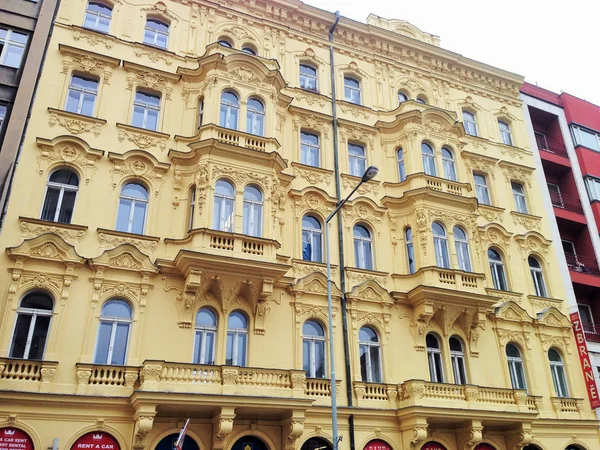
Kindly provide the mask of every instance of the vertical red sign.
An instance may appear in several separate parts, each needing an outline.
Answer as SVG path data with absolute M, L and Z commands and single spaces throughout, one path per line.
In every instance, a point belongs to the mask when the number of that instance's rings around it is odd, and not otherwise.
M 21 430 L 16 428 L 8 427 L 10 428 L 0 428 L 0 450 L 33 450 L 34 448 L 33 443 L 30 436 Z
M 587 346 L 581 321 L 578 312 L 570 313 L 570 319 L 573 325 L 573 329 L 579 357 L 590 402 L 591 408 L 594 409 L 600 407 L 600 401 L 593 371 L 587 349 Z

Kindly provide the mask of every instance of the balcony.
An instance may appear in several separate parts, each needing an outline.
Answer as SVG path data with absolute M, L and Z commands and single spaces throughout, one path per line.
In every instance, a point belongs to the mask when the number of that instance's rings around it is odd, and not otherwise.
M 405 182 L 397 183 L 384 183 L 386 190 L 386 194 L 393 197 L 399 197 L 405 192 L 424 188 L 457 196 L 464 197 L 472 190 L 470 184 L 461 182 L 448 180 L 443 178 L 427 175 L 423 173 L 416 173 L 407 175 Z
M 36 392 L 46 392 L 55 373 L 59 362 L 51 361 L 30 360 L 11 358 L 0 358 L 0 381 L 3 390 L 14 390 Z
M 568 159 L 568 154 L 565 147 L 563 143 L 551 140 L 543 136 L 536 135 L 536 139 L 538 150 L 549 153 L 557 155 Z
M 600 324 L 588 323 L 582 322 L 582 326 L 587 341 L 596 342 L 600 343 Z
M 477 273 L 465 272 L 457 270 L 445 269 L 433 266 L 419 268 L 414 274 L 406 275 L 393 274 L 392 277 L 394 281 L 394 290 L 407 292 L 421 285 L 437 287 L 445 289 L 453 289 L 465 292 L 478 293 L 485 294 L 485 275 Z
M 139 377 L 139 367 L 116 366 L 109 365 L 87 364 L 78 363 L 76 366 L 77 380 L 77 394 L 94 394 L 107 393 L 109 389 L 111 394 L 117 396 L 119 395 L 128 396 L 132 393 L 135 385 Z
M 279 149 L 280 145 L 277 139 L 255 135 L 241 131 L 222 127 L 214 124 L 208 124 L 201 127 L 195 136 L 189 137 L 176 136 L 175 140 L 186 144 L 188 143 L 212 140 L 225 144 L 237 147 L 242 147 L 247 149 L 269 153 L 273 152 Z
M 562 194 L 555 192 L 550 192 L 550 196 L 551 202 L 554 208 L 555 217 L 583 224 L 586 224 L 586 220 L 584 214 L 581 202 L 579 198 Z
M 568 253 L 565 253 L 566 260 L 570 271 L 572 282 L 576 283 L 600 288 L 600 269 L 597 262 L 594 258 L 585 257 Z

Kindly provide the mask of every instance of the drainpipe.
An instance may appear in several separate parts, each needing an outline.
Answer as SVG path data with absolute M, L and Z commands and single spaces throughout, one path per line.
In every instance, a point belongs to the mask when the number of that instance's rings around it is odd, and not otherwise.
M 345 269 L 344 256 L 343 231 L 342 215 L 338 215 L 337 221 L 338 229 L 339 251 L 340 283 L 341 293 L 342 291 L 341 304 L 345 368 L 345 377 L 348 402 L 349 407 L 353 407 L 353 396 L 349 344 L 347 312 Z M 334 56 L 333 35 L 340 19 L 340 12 L 336 11 L 335 16 L 335 20 L 329 32 L 330 52 L 330 70 L 332 98 L 332 115 L 334 155 L 334 168 L 337 203 L 337 206 L 342 201 L 341 192 L 341 185 L 339 164 L 338 126 L 337 115 Z M 348 419 L 349 423 L 350 450 L 355 450 L 354 415 L 350 414 Z M 333 447 L 336 448 L 336 442 Z

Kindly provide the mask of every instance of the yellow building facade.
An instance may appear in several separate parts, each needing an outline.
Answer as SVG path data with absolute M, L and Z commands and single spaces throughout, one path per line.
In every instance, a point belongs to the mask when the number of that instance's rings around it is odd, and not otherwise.
M 0 244 L 6 250 L 0 257 L 0 430 L 24 432 L 35 450 L 46 449 L 57 437 L 59 448 L 168 449 L 186 418 L 191 418 L 185 449 L 320 449 L 332 446 L 324 233 L 324 217 L 357 185 L 367 165 L 380 168 L 376 178 L 363 184 L 330 225 L 336 370 L 341 449 L 599 449 L 598 424 L 587 398 L 546 213 L 538 200 L 539 187 L 518 98 L 522 78 L 439 48 L 439 39 L 403 21 L 370 15 L 365 25 L 342 17 L 333 32 L 333 70 L 328 37 L 336 16 L 296 1 L 102 1 L 62 0 L 17 168 Z M 332 86 L 337 91 L 335 127 L 332 105 Z

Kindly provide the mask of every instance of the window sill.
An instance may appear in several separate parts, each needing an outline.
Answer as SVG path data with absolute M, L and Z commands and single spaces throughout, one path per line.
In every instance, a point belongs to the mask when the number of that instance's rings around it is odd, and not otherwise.
M 87 121 L 101 125 L 106 124 L 108 120 L 100 118 L 72 112 L 60 109 L 48 107 L 47 109 L 50 114 L 54 114 L 75 120 L 80 120 Z
M 377 283 L 382 286 L 385 286 L 387 283 L 389 273 L 373 270 L 362 269 L 354 267 L 346 267 L 346 275 L 349 281 L 348 285 L 349 289 L 353 289 L 354 287 L 367 281 L 373 281 Z

